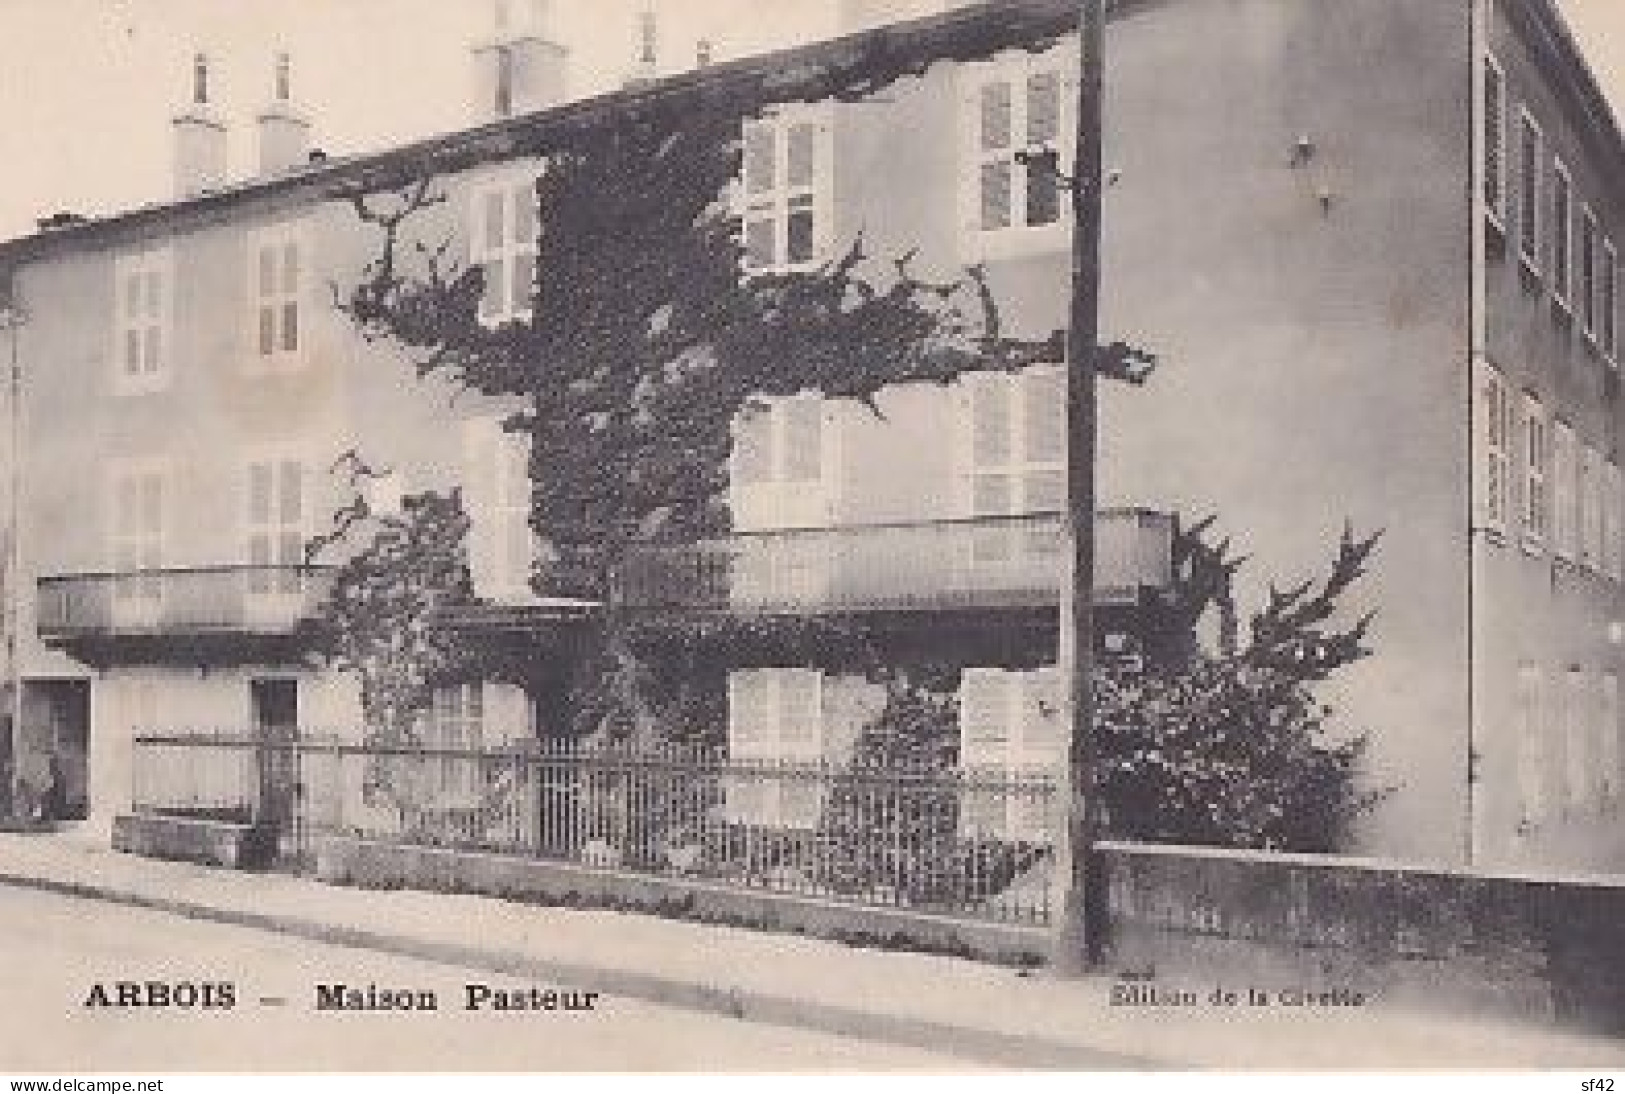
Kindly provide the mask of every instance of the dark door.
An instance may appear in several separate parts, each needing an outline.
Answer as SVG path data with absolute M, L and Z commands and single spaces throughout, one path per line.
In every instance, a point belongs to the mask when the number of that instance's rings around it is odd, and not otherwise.
M 290 830 L 294 817 L 298 791 L 296 742 L 298 719 L 298 695 L 297 680 L 279 679 L 255 679 L 250 682 L 252 710 L 258 744 L 259 805 L 256 819 L 260 824 L 274 827 L 280 831 Z
M 28 780 L 41 797 L 45 813 L 52 820 L 84 820 L 89 813 L 88 766 L 90 743 L 90 683 L 86 680 L 35 680 L 23 681 L 22 711 L 24 747 Z

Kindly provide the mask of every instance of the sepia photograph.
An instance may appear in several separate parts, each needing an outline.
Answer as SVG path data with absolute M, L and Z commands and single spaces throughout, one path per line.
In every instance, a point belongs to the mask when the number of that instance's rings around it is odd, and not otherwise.
M 956 1075 L 961 1073 L 1538 1074 L 1598 1092 L 1625 1078 L 1625 309 L 1625 7 L 1617 0 L 0 0 L 0 791 L 0 1073 L 14 1089 L 159 1091 L 184 1076 L 649 1074 Z

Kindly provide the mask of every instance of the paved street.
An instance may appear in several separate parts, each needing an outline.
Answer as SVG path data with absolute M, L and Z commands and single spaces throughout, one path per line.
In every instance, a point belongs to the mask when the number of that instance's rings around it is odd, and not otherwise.
M 970 1065 L 954 1058 L 603 997 L 592 1012 L 464 1010 L 467 983 L 489 984 L 504 1000 L 545 1005 L 546 995 L 529 995 L 530 987 L 568 991 L 568 986 L 507 980 L 487 974 L 98 902 L 0 886 L 0 933 L 4 974 L 0 981 L 0 1072 L 364 1070 L 368 1071 L 531 1070 L 962 1070 Z M 236 1006 L 230 1009 L 122 1009 L 84 1006 L 99 982 L 115 1002 L 118 980 L 235 984 Z M 339 983 L 434 992 L 440 1009 L 434 1013 L 317 1011 L 315 985 Z M 285 998 L 286 1005 L 261 1005 L 261 998 Z

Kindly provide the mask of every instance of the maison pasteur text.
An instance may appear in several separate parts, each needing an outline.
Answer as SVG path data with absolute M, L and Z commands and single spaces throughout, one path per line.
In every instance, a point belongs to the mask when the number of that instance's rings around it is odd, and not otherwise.
M 314 1003 L 317 1011 L 380 1012 L 431 1012 L 446 1009 L 481 1012 L 579 1012 L 596 1010 L 600 996 L 599 992 L 525 986 L 501 987 L 483 983 L 465 983 L 454 999 L 442 1000 L 441 993 L 433 989 L 331 983 L 316 985 Z

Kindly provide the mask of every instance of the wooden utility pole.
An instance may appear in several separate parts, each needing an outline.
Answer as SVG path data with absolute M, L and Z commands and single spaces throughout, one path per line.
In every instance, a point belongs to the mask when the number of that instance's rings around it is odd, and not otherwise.
M 1068 678 L 1071 718 L 1068 754 L 1057 796 L 1066 818 L 1056 860 L 1060 895 L 1051 966 L 1058 975 L 1077 975 L 1097 965 L 1102 956 L 1107 905 L 1098 851 L 1101 812 L 1097 784 L 1097 745 L 1092 684 L 1095 660 L 1094 598 L 1100 257 L 1102 202 L 1102 142 L 1105 0 L 1080 0 L 1080 70 L 1076 118 L 1076 156 L 1070 183 L 1074 221 L 1071 298 L 1067 345 L 1068 502 L 1066 527 L 1072 554 L 1061 600 L 1059 658 Z

